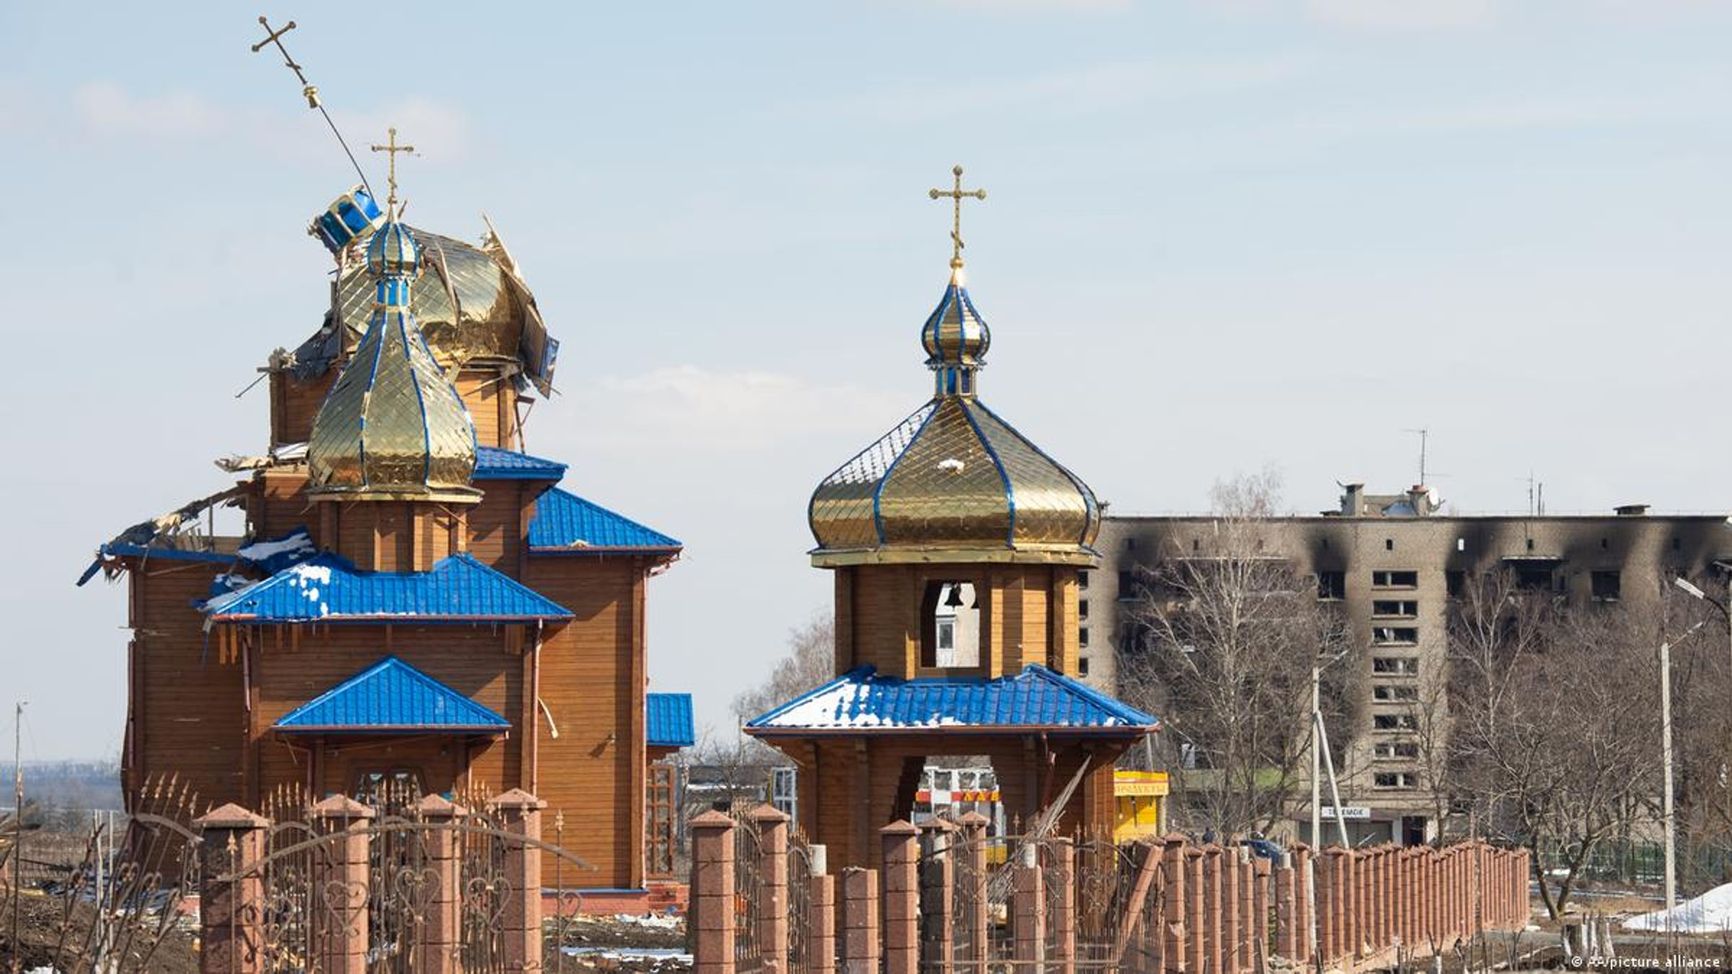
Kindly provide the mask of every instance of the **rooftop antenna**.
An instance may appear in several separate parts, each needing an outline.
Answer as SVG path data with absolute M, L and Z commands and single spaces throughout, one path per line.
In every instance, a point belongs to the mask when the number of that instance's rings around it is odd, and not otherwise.
M 280 29 L 272 29 L 266 17 L 262 15 L 257 19 L 266 31 L 265 39 L 250 46 L 253 53 L 258 53 L 267 46 L 274 45 L 283 56 L 285 64 L 296 76 L 303 86 L 302 93 L 310 108 L 318 110 L 321 114 L 353 166 L 368 194 L 376 199 L 366 175 L 344 138 L 320 100 L 317 87 L 309 82 L 299 64 L 290 56 L 280 38 L 298 26 L 292 20 Z
M 1428 428 L 1408 428 L 1403 431 L 1418 434 L 1420 441 L 1419 466 L 1419 478 L 1417 482 L 1419 486 L 1427 486 L 1427 458 Z

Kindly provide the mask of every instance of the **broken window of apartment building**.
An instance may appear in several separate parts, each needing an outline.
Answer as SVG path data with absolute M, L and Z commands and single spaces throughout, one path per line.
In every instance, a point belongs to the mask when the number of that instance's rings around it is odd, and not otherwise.
M 1317 598 L 1322 601 L 1340 601 L 1345 599 L 1346 579 L 1345 572 L 1337 571 L 1319 571 L 1317 575 Z
M 1415 657 L 1378 656 L 1373 658 L 1373 673 L 1379 675 L 1392 675 L 1415 676 L 1419 674 L 1419 660 Z
M 1372 630 L 1372 642 L 1377 645 L 1418 645 L 1418 629 L 1413 627 L 1376 626 Z
M 1599 602 L 1613 602 L 1619 599 L 1621 591 L 1621 573 L 1616 570 L 1598 570 L 1591 573 L 1591 595 L 1593 600 Z

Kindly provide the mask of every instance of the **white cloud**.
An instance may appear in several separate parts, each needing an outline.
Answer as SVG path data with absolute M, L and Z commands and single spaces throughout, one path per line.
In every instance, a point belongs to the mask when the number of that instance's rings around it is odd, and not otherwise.
M 639 375 L 603 377 L 566 394 L 578 403 L 562 408 L 581 416 L 589 442 L 607 446 L 655 444 L 690 451 L 710 452 L 765 449 L 795 439 L 890 427 L 917 404 L 916 398 L 844 385 L 821 384 L 787 374 L 765 371 L 719 371 L 688 364 L 657 368 Z
M 138 95 L 112 82 L 101 81 L 84 84 L 72 94 L 75 113 L 86 130 L 101 136 L 139 136 L 168 139 L 193 139 L 213 136 L 226 127 L 227 113 L 204 97 L 188 91 L 175 91 L 157 95 Z
M 280 110 L 261 112 L 220 103 L 195 92 L 179 90 L 150 94 L 137 92 L 110 81 L 93 81 L 80 86 L 71 94 L 74 114 L 83 133 L 96 137 L 184 144 L 219 140 L 271 153 L 294 153 L 308 145 L 313 126 L 299 124 L 307 110 L 304 103 L 286 97 Z M 366 111 L 332 110 L 332 116 L 365 164 L 369 144 L 385 141 L 387 128 L 397 126 L 401 140 L 444 161 L 461 157 L 469 143 L 469 119 L 457 108 L 419 97 L 410 97 Z M 322 120 L 317 123 L 318 151 L 322 154 L 331 149 Z M 0 114 L 11 104 L 0 91 Z
M 358 154 L 366 151 L 368 146 L 386 142 L 388 128 L 397 127 L 400 141 L 414 146 L 418 154 L 425 153 L 441 160 L 452 160 L 462 157 L 469 145 L 469 123 L 466 115 L 456 108 L 419 97 L 412 97 L 366 112 L 332 110 L 333 117 Z

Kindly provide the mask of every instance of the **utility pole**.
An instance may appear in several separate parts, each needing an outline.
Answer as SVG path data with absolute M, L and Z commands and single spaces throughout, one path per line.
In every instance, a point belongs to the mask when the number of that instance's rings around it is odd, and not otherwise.
M 1320 848 L 1322 843 L 1321 830 L 1321 762 L 1316 717 L 1320 710 L 1320 666 L 1314 664 L 1311 676 L 1311 709 L 1313 717 L 1313 723 L 1311 739 L 1311 825 L 1310 836 L 1313 846 Z
M 22 714 L 27 702 L 20 700 L 15 703 L 14 746 L 14 841 L 11 855 L 13 860 L 14 876 L 11 886 L 13 894 L 10 941 L 13 946 L 12 974 L 20 974 L 23 953 L 19 946 L 19 921 L 20 903 L 19 898 L 23 845 L 24 824 L 23 820 L 24 784 L 21 762 L 21 746 Z
M 1665 907 L 1667 911 L 1666 929 L 1669 935 L 1676 918 L 1672 912 L 1676 905 L 1674 782 L 1670 676 L 1671 670 L 1671 642 L 1663 640 L 1660 650 L 1663 774 L 1664 870 Z M 1690 631 L 1700 626 L 1699 621 Z

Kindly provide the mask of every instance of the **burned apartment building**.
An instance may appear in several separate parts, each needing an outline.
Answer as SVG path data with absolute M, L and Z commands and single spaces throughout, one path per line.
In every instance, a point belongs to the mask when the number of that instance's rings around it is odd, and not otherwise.
M 1436 802 L 1425 777 L 1413 712 L 1422 681 L 1440 676 L 1447 657 L 1448 607 L 1467 580 L 1495 570 L 1508 571 L 1517 587 L 1548 590 L 1575 603 L 1658 599 L 1669 577 L 1681 575 L 1726 592 L 1726 565 L 1732 561 L 1732 530 L 1724 515 L 1658 515 L 1641 505 L 1624 505 L 1605 515 L 1458 515 L 1441 513 L 1435 492 L 1419 486 L 1393 496 L 1367 494 L 1361 484 L 1345 485 L 1338 511 L 1254 519 L 1248 529 L 1260 556 L 1285 559 L 1296 573 L 1315 577 L 1318 598 L 1338 605 L 1353 636 L 1363 641 L 1364 724 L 1339 770 L 1344 814 L 1352 841 L 1422 842 L 1437 834 Z M 1079 676 L 1107 693 L 1119 693 L 1118 653 L 1137 650 L 1132 617 L 1142 579 L 1161 563 L 1207 551 L 1224 526 L 1215 516 L 1107 516 L 1099 537 L 1100 567 L 1079 574 Z M 1309 836 L 1308 810 L 1299 812 L 1292 823 L 1293 837 Z

